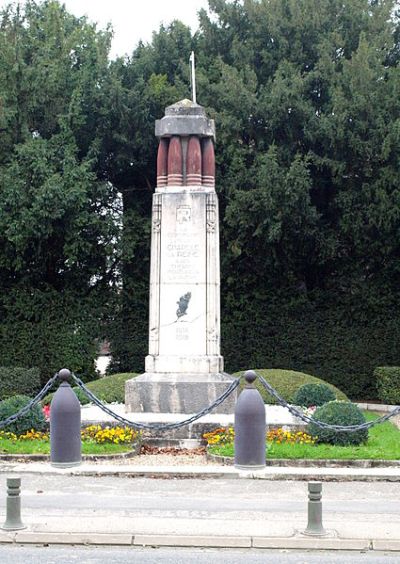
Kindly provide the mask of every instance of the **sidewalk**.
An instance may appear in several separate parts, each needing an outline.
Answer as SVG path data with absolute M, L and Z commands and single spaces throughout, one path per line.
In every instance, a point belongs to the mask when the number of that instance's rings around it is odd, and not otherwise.
M 166 468 L 152 469 L 153 479 L 125 473 L 124 469 L 101 465 L 95 469 L 87 467 L 65 470 L 49 470 L 28 464 L 6 469 L 2 464 L 0 479 L 0 523 L 4 522 L 5 477 L 15 475 L 16 469 L 22 479 L 22 520 L 28 526 L 26 530 L 11 532 L 0 531 L 0 543 L 124 545 L 147 546 L 236 547 L 354 550 L 381 550 L 400 551 L 400 514 L 399 487 L 397 483 L 380 482 L 368 483 L 359 482 L 323 483 L 323 523 L 328 534 L 324 537 L 313 538 L 302 534 L 307 524 L 307 482 L 269 481 L 250 479 L 245 473 L 229 468 L 213 468 L 211 477 L 203 467 L 197 478 L 187 477 L 195 474 L 195 467 L 180 468 L 178 474 L 187 478 L 183 480 L 164 480 Z M 215 478 L 219 471 L 225 474 Z
M 321 481 L 347 482 L 351 481 L 372 482 L 400 482 L 400 467 L 357 468 L 353 467 L 306 467 L 272 466 L 259 470 L 242 470 L 231 466 L 212 463 L 202 464 L 169 465 L 165 464 L 156 466 L 136 463 L 135 457 L 118 463 L 110 461 L 93 463 L 85 462 L 78 466 L 62 469 L 53 467 L 47 462 L 22 462 L 0 461 L 0 476 L 5 473 L 24 474 L 83 476 L 121 476 L 128 477 L 173 478 L 236 478 L 274 481 L 279 480 L 308 481 L 314 480 Z

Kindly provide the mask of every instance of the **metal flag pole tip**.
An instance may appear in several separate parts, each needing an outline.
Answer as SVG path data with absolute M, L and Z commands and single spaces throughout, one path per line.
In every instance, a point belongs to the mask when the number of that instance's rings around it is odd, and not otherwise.
M 190 79 L 192 91 L 192 99 L 193 103 L 197 104 L 196 95 L 196 91 L 195 70 L 195 56 L 194 51 L 192 51 L 190 56 L 189 61 L 191 65 Z

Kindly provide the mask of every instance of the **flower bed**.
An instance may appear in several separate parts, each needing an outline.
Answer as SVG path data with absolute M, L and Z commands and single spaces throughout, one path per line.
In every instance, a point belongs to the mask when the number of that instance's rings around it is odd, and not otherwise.
M 137 450 L 141 442 L 141 433 L 129 427 L 102 427 L 99 425 L 92 425 L 81 430 L 82 450 L 83 454 L 114 454 L 128 452 L 132 450 Z M 48 454 L 50 451 L 50 435 L 48 431 L 42 432 L 32 430 L 20 435 L 3 431 L 0 431 L 0 453 L 7 454 Z

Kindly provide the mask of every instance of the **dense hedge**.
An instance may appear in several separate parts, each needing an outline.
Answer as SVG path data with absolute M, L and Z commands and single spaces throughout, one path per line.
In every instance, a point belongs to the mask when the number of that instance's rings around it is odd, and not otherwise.
M 57 292 L 50 288 L 41 291 L 20 289 L 16 289 L 0 296 L 0 357 L 3 364 L 13 366 L 17 365 L 26 366 L 28 363 L 39 368 L 42 385 L 61 368 L 67 367 L 76 373 L 85 381 L 96 379 L 96 374 L 93 361 L 97 354 L 97 346 L 95 338 L 101 336 L 99 324 L 100 310 L 99 302 L 94 296 L 90 298 L 78 297 L 71 294 Z
M 294 302 L 283 295 L 280 303 L 270 303 L 249 299 L 246 305 L 237 300 L 237 305 L 225 302 L 222 314 L 222 350 L 227 371 L 245 370 L 257 366 L 294 370 L 316 375 L 336 386 L 353 400 L 377 399 L 377 393 L 374 369 L 378 366 L 396 364 L 400 348 L 400 312 L 395 309 L 378 311 L 366 308 L 365 300 L 359 296 L 356 304 L 347 304 L 326 294 L 317 301 L 301 300 Z M 366 309 L 364 313 L 359 312 L 363 305 Z
M 21 394 L 29 396 L 34 396 L 40 389 L 40 372 L 38 368 L 8 367 L 0 367 L 0 401 L 17 394 Z
M 400 367 L 396 366 L 392 366 L 390 367 L 377 367 L 374 372 L 374 376 L 376 377 L 378 393 L 379 398 L 386 404 L 400 405 Z

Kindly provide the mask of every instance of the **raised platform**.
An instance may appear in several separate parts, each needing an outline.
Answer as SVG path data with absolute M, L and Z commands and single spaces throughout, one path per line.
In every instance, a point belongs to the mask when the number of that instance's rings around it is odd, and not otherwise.
M 160 413 L 187 414 L 197 413 L 210 405 L 225 392 L 234 379 L 230 375 L 223 373 L 200 374 L 194 373 L 183 374 L 161 373 L 146 373 L 125 382 L 125 404 L 127 412 L 156 414 Z M 214 409 L 214 413 L 233 414 L 237 397 L 236 389 L 224 402 Z

